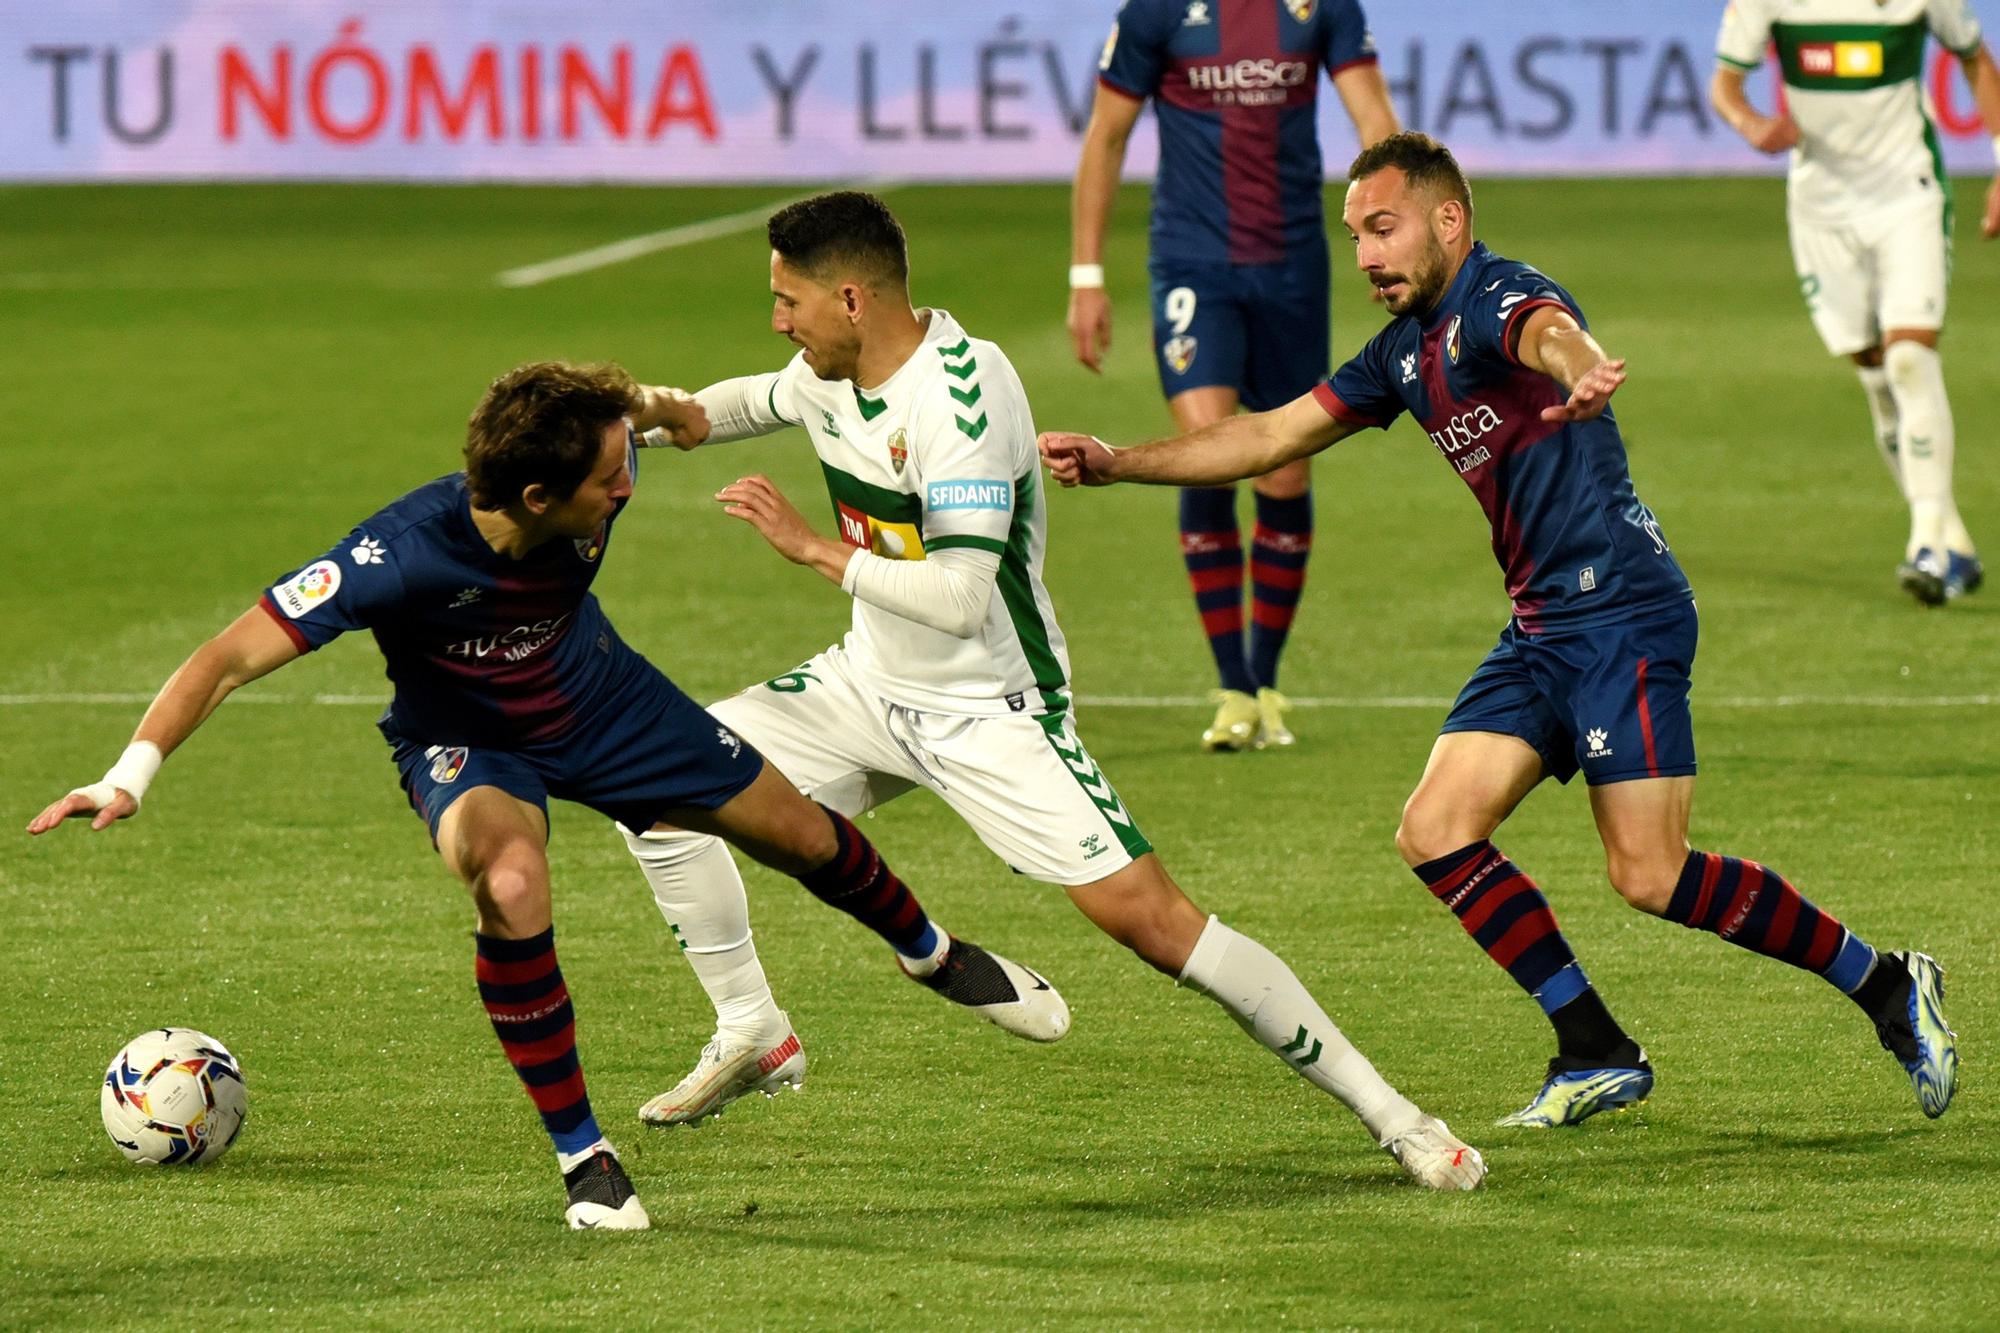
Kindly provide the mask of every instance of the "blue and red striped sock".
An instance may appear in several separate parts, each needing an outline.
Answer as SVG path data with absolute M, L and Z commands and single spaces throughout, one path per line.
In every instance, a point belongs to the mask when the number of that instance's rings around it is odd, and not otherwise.
M 922 961 L 934 957 L 943 939 L 913 895 L 854 824 L 838 812 L 821 805 L 836 830 L 836 853 L 828 863 L 798 878 L 818 899 L 848 914 L 879 935 L 906 959 Z
M 1469 935 L 1535 999 L 1556 1029 L 1561 1055 L 1602 1058 L 1629 1040 L 1604 1005 L 1560 931 L 1547 900 L 1536 885 L 1490 842 L 1484 840 L 1413 868 L 1433 894 L 1455 914 Z
M 1757 863 L 1691 849 L 1664 916 L 1689 928 L 1710 931 L 1733 944 L 1816 973 L 1847 995 L 1853 995 L 1874 969 L 1876 951 L 1807 899 L 1779 874 Z
M 1313 505 L 1310 492 L 1294 498 L 1277 498 L 1256 494 L 1255 503 L 1257 519 L 1253 534 L 1250 567 L 1252 598 L 1249 659 L 1251 676 L 1258 687 L 1276 687 L 1279 660 L 1300 601 L 1313 539 Z
M 1253 694 L 1257 686 L 1244 656 L 1243 585 L 1244 561 L 1236 515 L 1234 488 L 1183 488 L 1180 497 L 1180 529 L 1184 563 L 1223 688 Z
M 533 937 L 516 940 L 476 933 L 476 975 L 480 996 L 502 1048 L 534 1103 L 558 1153 L 572 1154 L 584 1151 L 603 1137 L 591 1110 L 576 1049 L 573 1008 L 556 957 L 552 927 Z

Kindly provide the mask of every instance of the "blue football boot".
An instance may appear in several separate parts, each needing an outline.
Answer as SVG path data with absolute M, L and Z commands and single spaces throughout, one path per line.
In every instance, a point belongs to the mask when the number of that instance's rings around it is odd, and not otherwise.
M 1548 1128 L 1576 1124 L 1600 1112 L 1623 1109 L 1643 1102 L 1653 1089 L 1654 1075 L 1642 1049 L 1628 1041 L 1608 1059 L 1557 1056 L 1550 1061 L 1545 1083 L 1534 1099 L 1523 1109 L 1495 1122 L 1500 1127 Z
M 1896 1057 L 1908 1074 L 1924 1115 L 1934 1119 L 1944 1114 L 1956 1092 L 1958 1064 L 1954 1033 L 1946 1023 L 1942 1010 L 1944 987 L 1943 971 L 1930 956 L 1913 950 L 1882 954 L 1883 961 L 1894 960 L 1908 972 L 1908 980 L 1898 988 L 1884 1009 L 1873 1017 L 1882 1046 Z
M 1904 561 L 1898 566 L 1897 575 L 1899 585 L 1920 603 L 1930 607 L 1943 605 L 1946 599 L 1947 560 L 1936 550 L 1927 546 L 1919 549 L 1913 557 Z
M 1978 591 L 1984 582 L 1983 564 L 1976 556 L 1956 551 L 1949 551 L 1943 583 L 1944 596 L 1948 601 Z

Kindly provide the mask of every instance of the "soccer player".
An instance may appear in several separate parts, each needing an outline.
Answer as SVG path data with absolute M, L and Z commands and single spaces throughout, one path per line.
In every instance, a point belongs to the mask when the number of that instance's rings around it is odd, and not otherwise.
M 1200 911 L 1170 879 L 1132 815 L 1080 741 L 1072 711 L 1066 645 L 1041 575 L 1048 531 L 1029 405 L 1011 363 L 996 344 L 972 338 L 947 311 L 911 308 L 904 231 L 882 201 L 862 192 L 832 192 L 789 206 L 770 218 L 772 328 L 801 349 L 781 371 L 725 380 L 698 391 L 716 444 L 798 427 L 818 454 L 837 522 L 837 539 L 818 533 L 765 476 L 747 475 L 717 493 L 726 513 L 751 524 L 780 555 L 815 572 L 854 599 L 852 632 L 802 665 L 716 704 L 711 711 L 815 799 L 852 816 L 920 786 L 938 794 L 1011 869 L 1064 890 L 1088 919 L 1151 965 L 1210 998 L 1293 1071 L 1345 1103 L 1412 1177 L 1435 1189 L 1472 1189 L 1485 1171 L 1479 1155 L 1394 1090 L 1344 1037 L 1288 967 L 1268 949 Z M 706 951 L 750 950 L 739 878 L 713 838 L 655 833 L 627 839 L 692 960 Z M 697 969 L 718 1010 L 719 1034 L 688 1079 L 641 1112 L 656 1123 L 693 1121 L 758 1085 L 783 1025 L 730 1029 L 729 1015 L 770 1003 L 747 978 L 733 984 Z
M 935 932 L 921 908 L 851 824 L 808 803 L 773 767 L 620 640 L 589 590 L 634 485 L 633 426 L 684 440 L 707 429 L 698 406 L 673 391 L 638 387 L 620 368 L 534 363 L 496 379 L 469 420 L 464 470 L 432 481 L 378 511 L 320 558 L 274 582 L 253 607 L 187 659 L 153 701 L 126 752 L 102 780 L 51 803 L 27 828 L 39 835 L 76 816 L 100 830 L 135 813 L 161 763 L 236 689 L 353 629 L 372 629 L 396 689 L 380 726 L 414 811 L 426 821 L 445 866 L 469 888 L 477 915 L 476 976 L 481 1000 L 554 1145 L 567 1192 L 566 1219 L 572 1228 L 643 1229 L 649 1218 L 593 1115 L 577 1051 L 573 1009 L 556 957 L 546 845 L 548 797 L 576 800 L 632 828 L 649 829 L 662 817 L 727 839 L 898 941 Z M 964 970 L 991 988 L 995 959 Z M 946 991 L 949 998 L 987 1003 L 991 997 Z
M 1068 324 L 1080 362 L 1097 372 L 1113 331 L 1101 257 L 1129 136 L 1146 99 L 1152 99 L 1158 120 L 1159 166 L 1153 193 L 1149 264 L 1155 352 L 1159 379 L 1178 428 L 1189 432 L 1238 411 L 1272 409 L 1309 390 L 1329 368 L 1329 267 L 1322 204 L 1324 176 L 1316 129 L 1318 78 L 1327 72 L 1365 148 L 1398 128 L 1358 0 L 1125 0 L 1100 62 L 1099 85 L 1075 176 Z M 1314 533 L 1309 464 L 1299 460 L 1256 478 L 1250 559 L 1251 613 L 1246 655 L 1243 606 L 1244 561 L 1234 486 L 1188 488 L 1180 496 L 1181 545 L 1195 601 L 1218 670 L 1217 712 L 1200 741 L 1211 752 L 1291 745 L 1286 698 L 1276 689 L 1281 654 L 1300 601 Z
M 1984 571 L 1953 497 L 1954 425 L 1938 352 L 1951 260 L 1953 200 L 1922 82 L 1926 31 L 1958 57 L 2000 155 L 2000 76 L 1967 0 L 1733 0 L 1722 19 L 1710 98 L 1718 113 L 1755 148 L 1769 154 L 1789 149 L 1788 222 L 1795 267 L 1811 319 L 1829 352 L 1853 360 L 1869 406 L 1878 448 L 1910 509 L 1910 529 L 1898 582 L 1919 601 L 1935 607 L 1981 587 Z M 1775 42 L 1788 109 L 1761 115 L 1746 100 L 1743 81 Z M 2000 234 L 2000 173 L 1987 195 L 1982 231 L 1988 240 Z
M 1452 154 L 1429 136 L 1403 132 L 1364 152 L 1352 164 L 1343 220 L 1355 240 L 1357 262 L 1396 318 L 1326 382 L 1281 409 L 1227 420 L 1175 439 L 1117 451 L 1086 435 L 1045 434 L 1039 447 L 1063 485 L 1132 481 L 1195 486 L 1258 474 L 1409 412 L 1485 510 L 1514 615 L 1453 706 L 1396 835 L 1409 866 L 1482 947 L 1547 1013 L 1559 1043 L 1540 1093 L 1502 1125 L 1566 1125 L 1646 1097 L 1654 1077 L 1644 1053 L 1612 1017 L 1560 932 L 1543 893 L 1489 839 L 1540 780 L 1584 774 L 1612 885 L 1631 906 L 1816 973 L 1857 1003 L 1910 1076 L 1925 1115 L 1942 1115 L 1955 1092 L 1957 1055 L 1942 1013 L 1942 971 L 1923 953 L 1877 953 L 1773 870 L 1751 861 L 1690 849 L 1686 838 L 1696 770 L 1688 698 L 1698 628 L 1690 589 L 1652 513 L 1635 495 L 1609 399 L 1625 378 L 1624 361 L 1606 357 L 1569 293 L 1541 273 L 1474 242 L 1471 191 Z

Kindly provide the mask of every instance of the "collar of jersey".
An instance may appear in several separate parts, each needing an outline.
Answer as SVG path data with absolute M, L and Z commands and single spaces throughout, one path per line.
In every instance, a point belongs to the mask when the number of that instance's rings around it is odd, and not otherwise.
M 884 404 L 901 379 L 912 372 L 912 367 L 919 364 L 922 353 L 929 349 L 955 343 L 966 336 L 946 310 L 927 307 L 916 312 L 920 318 L 929 317 L 923 338 L 907 359 L 886 379 L 874 389 L 863 389 L 855 382 L 849 381 L 857 397 Z M 871 414 L 857 403 L 865 421 L 872 421 L 877 414 Z
M 1451 314 L 1457 312 L 1464 289 L 1475 280 L 1475 269 L 1480 268 L 1491 255 L 1483 241 L 1476 241 L 1454 278 L 1432 312 L 1420 325 L 1426 333 L 1434 330 Z

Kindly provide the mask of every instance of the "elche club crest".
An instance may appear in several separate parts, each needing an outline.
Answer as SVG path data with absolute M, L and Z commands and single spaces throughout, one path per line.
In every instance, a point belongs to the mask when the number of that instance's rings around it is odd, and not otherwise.
M 1170 368 L 1177 374 L 1185 374 L 1194 361 L 1197 351 L 1197 340 L 1193 336 L 1182 334 L 1169 339 L 1162 348 L 1162 353 Z
M 904 428 L 897 428 L 889 437 L 887 447 L 890 464 L 895 474 L 900 475 L 904 470 L 908 459 L 907 436 Z

